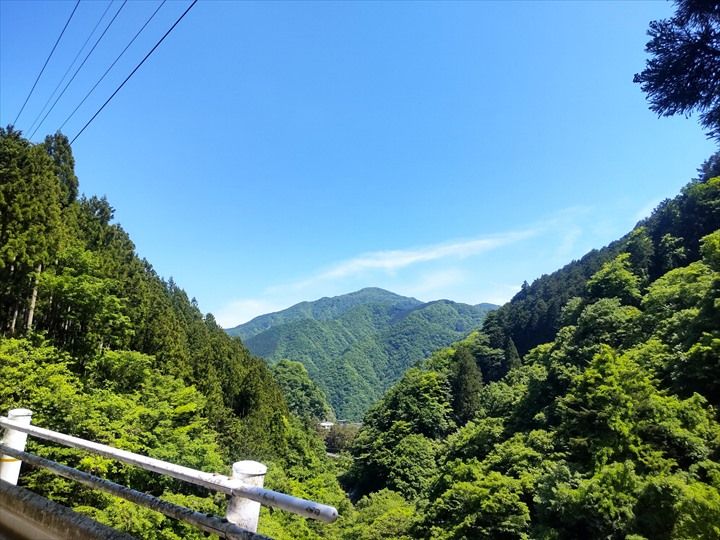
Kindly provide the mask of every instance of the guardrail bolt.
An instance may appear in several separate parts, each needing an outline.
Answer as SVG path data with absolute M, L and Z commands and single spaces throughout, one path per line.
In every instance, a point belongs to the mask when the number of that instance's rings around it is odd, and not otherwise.
M 257 531 L 261 503 L 257 502 L 235 495 L 229 500 L 226 516 L 226 520 L 252 532 Z M 263 487 L 265 475 L 267 471 L 267 466 L 261 463 L 253 461 L 241 461 L 233 464 L 232 471 L 232 479 L 241 480 L 244 484 L 257 487 Z
M 7 455 L 0 456 L 0 479 L 13 485 L 17 485 L 22 462 L 18 459 Z M 7 427 L 0 443 L 15 450 L 24 451 L 28 435 L 25 433 L 8 428 Z M 29 425 L 31 422 L 32 410 L 22 409 L 14 409 L 9 411 L 7 418 L 21 424 Z

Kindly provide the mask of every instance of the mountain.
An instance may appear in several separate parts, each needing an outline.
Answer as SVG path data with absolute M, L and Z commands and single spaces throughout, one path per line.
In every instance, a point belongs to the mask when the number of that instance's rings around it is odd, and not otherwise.
M 392 305 L 402 309 L 407 309 L 423 305 L 420 301 L 414 298 L 404 297 L 380 288 L 368 287 L 352 293 L 333 297 L 325 297 L 313 302 L 301 302 L 282 311 L 259 316 L 248 322 L 227 330 L 228 335 L 240 337 L 244 341 L 273 327 L 299 320 L 310 319 L 321 321 L 336 318 L 355 307 L 367 304 Z
M 359 419 L 371 404 L 412 365 L 432 352 L 461 338 L 480 325 L 488 312 L 498 307 L 491 304 L 470 305 L 443 300 L 425 303 L 378 288 L 366 288 L 349 294 L 300 303 L 280 312 L 260 316 L 247 323 L 228 330 L 228 334 L 240 337 L 251 352 L 272 362 L 287 359 L 301 362 L 326 394 L 339 419 Z

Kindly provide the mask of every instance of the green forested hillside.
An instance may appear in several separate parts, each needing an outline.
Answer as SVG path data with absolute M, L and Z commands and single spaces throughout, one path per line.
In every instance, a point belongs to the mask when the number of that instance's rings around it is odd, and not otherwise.
M 710 177 L 717 155 L 703 167 L 701 177 L 687 185 L 676 199 L 667 201 L 623 239 L 525 287 L 507 306 L 489 316 L 482 330 L 430 357 L 422 366 L 409 370 L 368 413 L 353 446 L 354 462 L 344 481 L 361 508 L 374 508 L 366 527 L 385 527 L 392 538 L 568 538 L 720 539 L 720 384 L 720 177 Z M 383 521 L 390 513 L 396 517 L 391 524 Z
M 276 326 L 305 319 L 312 319 L 320 321 L 335 319 L 351 309 L 365 304 L 376 304 L 395 307 L 401 311 L 422 305 L 420 301 L 413 298 L 404 297 L 383 289 L 372 287 L 368 287 L 355 292 L 333 297 L 325 297 L 312 302 L 306 301 L 297 304 L 279 312 L 261 315 L 248 322 L 227 330 L 228 335 L 240 337 L 244 341 L 264 331 Z
M 720 175 L 720 157 L 714 155 L 699 170 L 698 181 L 687 185 L 677 197 L 663 201 L 648 218 L 641 221 L 631 233 L 601 249 L 591 251 L 578 261 L 574 261 L 552 274 L 542 276 L 529 285 L 525 283 L 520 291 L 510 302 L 493 313 L 485 323 L 485 331 L 492 336 L 512 339 L 522 355 L 538 344 L 552 340 L 561 325 L 561 311 L 566 302 L 573 297 L 589 297 L 584 284 L 602 265 L 624 251 L 628 252 L 641 278 L 646 281 L 655 279 L 677 265 L 697 259 L 699 255 L 699 238 L 714 231 L 717 221 L 717 209 L 712 205 L 711 194 L 703 183 L 710 178 Z
M 349 505 L 326 458 L 320 438 L 298 418 L 290 413 L 282 389 L 263 360 L 253 357 L 239 340 L 231 338 L 171 280 L 160 279 L 148 262 L 139 258 L 127 233 L 113 221 L 113 210 L 106 199 L 80 197 L 72 153 L 66 137 L 57 133 L 35 146 L 10 127 L 0 130 L 0 359 L 0 415 L 17 406 L 33 409 L 35 424 L 203 470 L 229 473 L 232 461 L 255 458 L 271 465 L 267 486 L 278 487 L 338 506 L 347 515 Z M 141 538 L 173 539 L 203 537 L 200 533 L 157 514 L 39 471 L 26 472 L 20 479 L 34 490 Z M 223 499 L 108 460 L 30 441 L 30 450 L 132 487 L 208 512 L 223 514 Z M 312 527 L 332 536 L 338 528 L 324 529 L 298 519 L 293 528 L 315 538 Z M 260 526 L 274 531 L 285 517 L 277 513 L 265 515 Z M 297 478 L 313 478 L 300 490 Z
M 471 306 L 444 300 L 426 303 L 375 288 L 369 288 L 346 295 L 298 304 L 285 311 L 259 317 L 228 332 L 245 337 L 245 343 L 253 353 L 273 361 L 288 359 L 300 362 L 305 366 L 310 376 L 324 391 L 338 418 L 359 419 L 368 407 L 409 367 L 435 350 L 461 338 L 478 326 L 493 306 L 486 304 Z

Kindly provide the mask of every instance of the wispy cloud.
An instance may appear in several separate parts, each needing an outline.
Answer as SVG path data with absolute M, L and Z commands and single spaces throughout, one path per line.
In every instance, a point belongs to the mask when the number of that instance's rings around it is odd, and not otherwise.
M 560 237 L 561 241 L 555 250 L 554 255 L 555 259 L 564 260 L 568 259 L 573 250 L 578 240 L 582 237 L 583 229 L 578 226 L 570 225 L 565 229 Z
M 452 241 L 413 249 L 391 250 L 369 252 L 335 264 L 311 277 L 290 284 L 270 288 L 269 292 L 278 292 L 290 289 L 304 289 L 322 282 L 328 282 L 341 280 L 360 275 L 378 271 L 390 274 L 417 264 L 448 259 L 460 260 L 499 248 L 535 236 L 540 233 L 540 228 L 531 228 L 525 230 L 489 235 L 473 239 Z
M 444 291 L 455 288 L 463 284 L 467 278 L 467 271 L 459 268 L 447 268 L 421 274 L 415 281 L 410 283 L 406 287 L 397 289 L 403 294 L 425 300 L 432 300 L 444 297 Z
M 540 234 L 542 228 L 538 227 L 462 240 L 456 240 L 417 248 L 368 252 L 332 265 L 308 277 L 293 282 L 270 286 L 265 289 L 261 298 L 251 298 L 237 299 L 227 303 L 215 312 L 216 320 L 225 328 L 246 322 L 258 315 L 286 308 L 295 303 L 330 294 L 349 292 L 356 284 L 353 279 L 362 279 L 363 283 L 357 287 L 375 284 L 383 281 L 382 277 L 394 276 L 399 272 L 427 263 L 467 259 Z M 421 276 L 406 276 L 414 281 L 405 287 L 401 286 L 395 287 L 402 293 L 424 297 L 429 297 L 450 286 L 460 284 L 465 274 L 459 269 L 429 270 Z

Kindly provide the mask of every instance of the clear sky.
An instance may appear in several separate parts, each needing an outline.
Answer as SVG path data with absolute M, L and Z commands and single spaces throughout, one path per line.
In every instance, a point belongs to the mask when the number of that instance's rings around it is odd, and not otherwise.
M 693 118 L 656 118 L 632 76 L 644 67 L 648 21 L 670 15 L 674 6 L 665 2 L 262 2 L 200 1 L 73 146 L 82 190 L 86 195 L 106 195 L 137 247 L 163 277 L 171 277 L 226 327 L 299 302 L 375 285 L 424 300 L 444 298 L 470 303 L 507 301 L 521 285 L 623 235 L 662 199 L 674 196 L 715 148 Z M 75 2 L 0 0 L 0 124 L 12 124 Z M 36 142 L 57 129 L 157 6 L 159 1 L 129 1 L 33 138 Z M 16 126 L 30 136 L 31 126 L 109 2 L 83 0 Z M 63 130 L 71 139 L 187 6 L 190 0 L 168 2 Z M 115 0 L 88 45 L 87 51 L 122 2 Z

